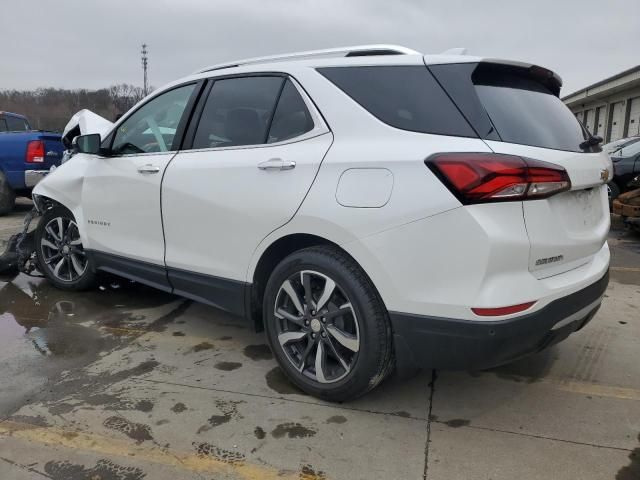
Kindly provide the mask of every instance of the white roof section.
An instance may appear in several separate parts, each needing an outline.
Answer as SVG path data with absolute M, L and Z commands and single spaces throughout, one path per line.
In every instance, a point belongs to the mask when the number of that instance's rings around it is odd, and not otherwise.
M 487 62 L 528 68 L 532 67 L 539 68 L 529 63 L 475 56 L 466 55 L 466 48 L 453 48 L 439 54 L 429 54 L 425 55 L 408 47 L 388 44 L 365 45 L 341 47 L 328 49 L 297 52 L 232 61 L 209 66 L 166 85 L 151 93 L 147 99 L 164 90 L 185 82 L 207 78 L 223 70 L 220 74 L 238 74 L 281 71 L 290 73 L 298 69 L 349 66 L 407 65 L 433 65 L 459 63 L 472 63 Z M 560 76 L 546 69 L 540 69 L 553 76 L 561 83 Z

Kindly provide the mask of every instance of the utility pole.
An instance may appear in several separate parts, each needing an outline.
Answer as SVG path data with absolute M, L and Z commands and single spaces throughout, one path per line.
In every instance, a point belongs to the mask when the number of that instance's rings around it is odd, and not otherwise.
M 148 69 L 147 44 L 143 42 L 142 46 L 141 57 L 143 72 L 143 93 L 145 97 L 148 93 L 148 78 L 147 71 Z

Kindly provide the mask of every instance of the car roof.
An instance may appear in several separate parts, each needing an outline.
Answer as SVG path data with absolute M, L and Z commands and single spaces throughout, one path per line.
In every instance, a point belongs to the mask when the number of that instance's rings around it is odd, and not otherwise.
M 26 116 L 20 114 L 4 111 L 0 111 L 0 115 L 10 116 L 22 119 L 26 119 Z
M 162 86 L 140 102 L 141 103 L 161 92 L 190 81 L 195 81 L 216 76 L 266 72 L 287 72 L 293 68 L 312 68 L 358 66 L 401 65 L 425 65 L 472 63 L 486 62 L 524 68 L 537 68 L 545 71 L 556 79 L 560 86 L 563 80 L 554 72 L 530 63 L 486 57 L 466 55 L 466 50 L 462 48 L 451 49 L 439 54 L 431 54 L 425 55 L 415 50 L 403 46 L 380 44 L 297 52 L 263 57 L 258 57 L 232 61 L 209 66 Z

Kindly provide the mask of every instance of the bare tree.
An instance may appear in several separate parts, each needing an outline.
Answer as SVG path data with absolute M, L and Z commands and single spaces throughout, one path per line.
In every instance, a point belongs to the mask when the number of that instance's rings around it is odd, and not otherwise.
M 143 98 L 143 88 L 128 84 L 118 84 L 101 90 L 40 88 L 32 91 L 0 90 L 0 111 L 9 111 L 26 115 L 34 128 L 55 131 L 61 131 L 73 114 L 82 109 L 88 109 L 110 120 L 114 120 L 120 115 L 124 113 Z
M 118 114 L 123 114 L 144 97 L 144 92 L 142 88 L 129 84 L 124 83 L 109 87 L 109 92 L 112 102 L 115 107 Z

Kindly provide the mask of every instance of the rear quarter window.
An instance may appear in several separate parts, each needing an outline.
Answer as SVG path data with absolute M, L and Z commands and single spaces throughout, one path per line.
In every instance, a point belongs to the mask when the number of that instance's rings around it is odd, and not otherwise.
M 379 120 L 393 127 L 414 132 L 467 137 L 476 137 L 475 133 L 468 123 L 425 66 L 359 66 L 357 67 L 331 67 L 317 69 L 320 73 Z
M 566 105 L 545 86 L 532 78 L 500 69 L 481 67 L 474 72 L 472 79 L 479 99 L 503 142 L 527 145 L 560 150 L 582 152 L 580 145 L 587 137 L 587 132 Z

